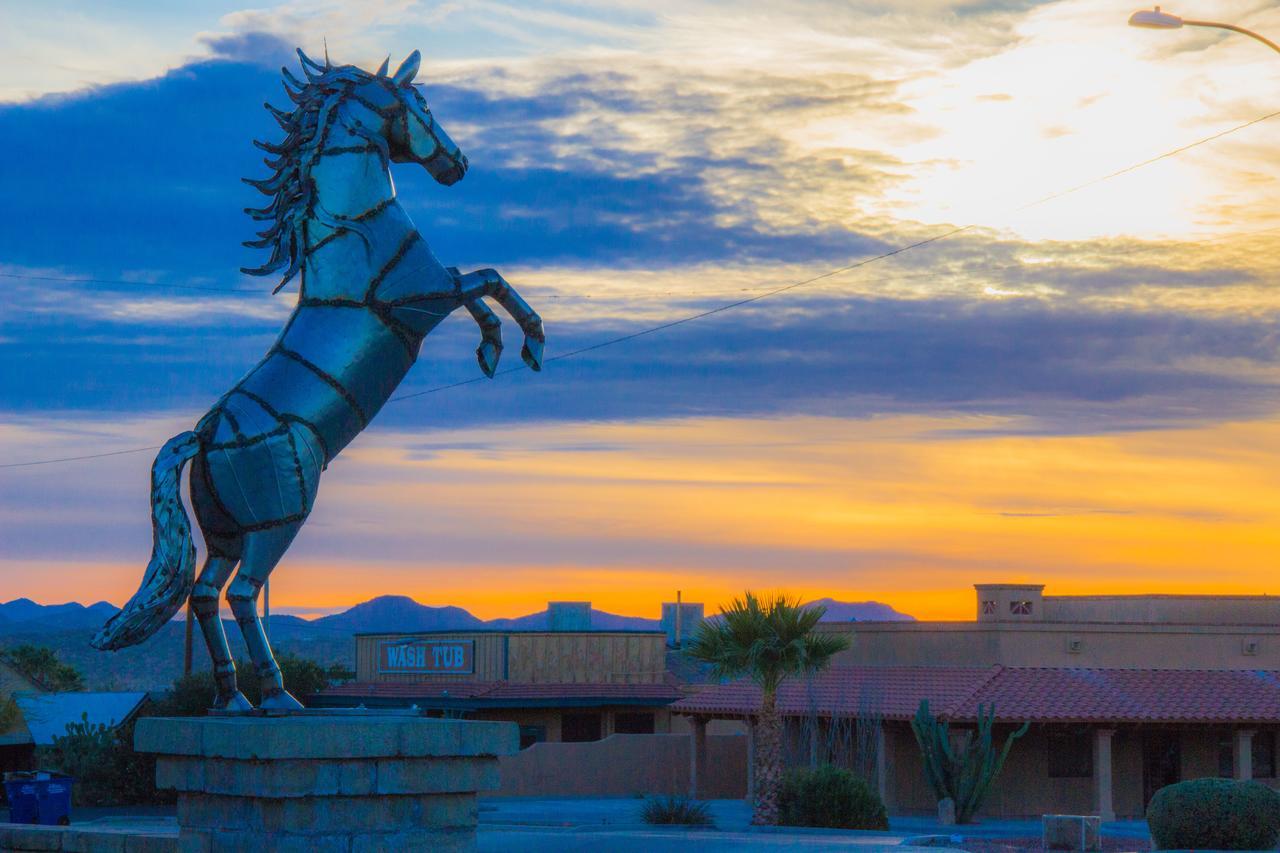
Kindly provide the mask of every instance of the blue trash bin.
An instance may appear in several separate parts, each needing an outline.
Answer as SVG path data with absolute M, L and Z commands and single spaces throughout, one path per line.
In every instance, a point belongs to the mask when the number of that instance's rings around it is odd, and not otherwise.
M 9 819 L 11 823 L 51 825 L 67 825 L 70 821 L 72 777 L 44 772 L 5 773 L 4 787 L 9 804 Z

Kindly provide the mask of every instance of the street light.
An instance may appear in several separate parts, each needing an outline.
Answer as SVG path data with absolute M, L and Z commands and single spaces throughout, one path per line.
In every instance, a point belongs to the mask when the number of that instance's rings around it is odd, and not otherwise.
M 1134 13 L 1128 21 L 1129 25 L 1140 28 L 1161 29 L 1176 29 L 1185 26 L 1195 26 L 1225 29 L 1246 35 L 1259 41 L 1280 53 L 1280 46 L 1256 32 L 1234 25 L 1223 23 L 1185 19 L 1162 11 L 1158 5 L 1152 10 L 1141 10 Z

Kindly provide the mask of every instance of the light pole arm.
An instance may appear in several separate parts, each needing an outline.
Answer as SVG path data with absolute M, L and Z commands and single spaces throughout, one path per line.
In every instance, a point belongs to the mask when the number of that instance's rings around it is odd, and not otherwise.
M 1187 20 L 1183 19 L 1182 23 L 1187 26 L 1194 26 L 1218 28 L 1229 30 L 1243 34 L 1261 42 L 1280 54 L 1280 45 L 1253 31 L 1234 25 L 1223 23 L 1205 21 Z

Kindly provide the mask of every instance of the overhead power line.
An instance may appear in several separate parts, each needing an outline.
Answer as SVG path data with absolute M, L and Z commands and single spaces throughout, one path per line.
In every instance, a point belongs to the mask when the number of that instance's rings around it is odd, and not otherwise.
M 560 361 L 683 325 L 810 285 L 951 237 L 978 227 L 977 223 L 954 227 L 941 233 L 817 275 L 713 308 L 546 358 L 543 363 Z M 1019 212 L 1038 206 L 1121 176 L 1256 125 L 1280 115 L 1280 111 L 1275 111 L 1097 178 L 1045 196 L 1017 207 L 1014 211 Z M 0 469 L 7 469 L 94 459 L 156 450 L 160 445 L 145 447 L 79 456 L 0 464 Z M 393 397 L 387 402 L 398 402 L 441 392 L 484 381 L 486 377 L 473 378 Z M 494 375 L 505 375 L 527 369 L 522 365 L 502 370 Z

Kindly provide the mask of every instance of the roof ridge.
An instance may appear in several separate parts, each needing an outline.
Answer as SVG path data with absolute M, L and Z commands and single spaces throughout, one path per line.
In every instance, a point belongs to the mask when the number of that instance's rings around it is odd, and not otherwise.
M 969 703 L 1002 672 L 1007 668 L 1003 665 L 995 664 L 985 673 L 983 678 L 976 683 L 972 690 L 961 699 L 955 701 L 941 712 L 940 716 L 946 718 L 952 718 L 958 715 L 959 711 Z

